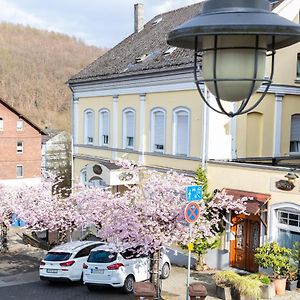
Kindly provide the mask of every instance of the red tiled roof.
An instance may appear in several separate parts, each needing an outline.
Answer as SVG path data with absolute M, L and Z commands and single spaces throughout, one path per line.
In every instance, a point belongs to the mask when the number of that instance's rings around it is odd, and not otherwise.
M 227 195 L 229 195 L 233 196 L 236 201 L 236 199 L 240 199 L 246 196 L 249 200 L 245 202 L 246 206 L 246 212 L 254 215 L 258 214 L 261 208 L 270 200 L 271 196 L 272 195 L 266 194 L 258 193 L 247 191 L 232 189 L 224 188 L 223 191 L 225 191 Z

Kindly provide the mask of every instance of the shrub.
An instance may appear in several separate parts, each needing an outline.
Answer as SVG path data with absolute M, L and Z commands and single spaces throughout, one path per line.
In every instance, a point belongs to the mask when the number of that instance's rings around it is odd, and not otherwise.
M 291 250 L 287 248 L 283 247 L 280 247 L 277 243 L 273 242 L 271 243 L 266 243 L 264 246 L 256 248 L 256 252 L 255 257 L 256 260 L 259 265 L 260 266 L 264 268 L 272 268 L 274 276 L 274 278 L 277 278 L 286 277 L 287 268 L 289 264 L 289 260 L 291 255 Z

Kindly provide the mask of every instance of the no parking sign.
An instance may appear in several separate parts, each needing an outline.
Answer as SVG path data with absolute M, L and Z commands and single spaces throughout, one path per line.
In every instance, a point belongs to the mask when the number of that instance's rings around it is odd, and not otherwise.
M 200 207 L 198 203 L 196 202 L 190 202 L 186 205 L 185 212 L 185 218 L 187 222 L 191 224 L 197 222 L 198 218 L 199 220 L 200 212 Z

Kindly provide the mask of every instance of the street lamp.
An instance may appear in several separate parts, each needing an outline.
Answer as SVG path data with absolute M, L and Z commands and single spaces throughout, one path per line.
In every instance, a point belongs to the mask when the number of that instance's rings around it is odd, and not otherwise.
M 287 47 L 300 41 L 300 26 L 271 12 L 271 6 L 269 0 L 208 0 L 204 2 L 202 12 L 198 15 L 170 32 L 168 38 L 168 44 L 182 48 L 186 48 L 195 50 L 194 61 L 194 75 L 197 88 L 204 102 L 212 109 L 217 112 L 231 117 L 247 113 L 256 107 L 263 99 L 271 85 L 274 71 L 274 58 L 276 49 Z M 201 89 L 204 83 L 216 98 L 218 108 L 213 107 L 206 99 Z M 234 111 L 226 111 L 222 100 L 239 104 Z M 263 93 L 255 103 L 250 102 L 251 95 L 255 93 L 262 85 Z M 271 65 L 269 77 L 265 76 L 266 56 L 271 56 Z

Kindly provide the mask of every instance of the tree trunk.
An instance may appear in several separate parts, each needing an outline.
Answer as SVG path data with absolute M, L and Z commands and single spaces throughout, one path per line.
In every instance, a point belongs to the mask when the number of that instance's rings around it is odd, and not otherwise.
M 155 299 L 161 299 L 161 287 L 162 283 L 161 281 L 159 269 L 160 269 L 160 250 L 158 250 L 151 254 L 150 265 L 150 282 L 154 284 L 156 291 L 156 295 Z
M 0 253 L 4 253 L 8 251 L 8 237 L 7 239 L 8 230 L 7 226 L 3 223 L 1 224 L 0 225 Z
M 204 255 L 199 253 L 198 256 L 196 267 L 196 270 L 198 271 L 202 271 L 206 268 L 205 267 Z

